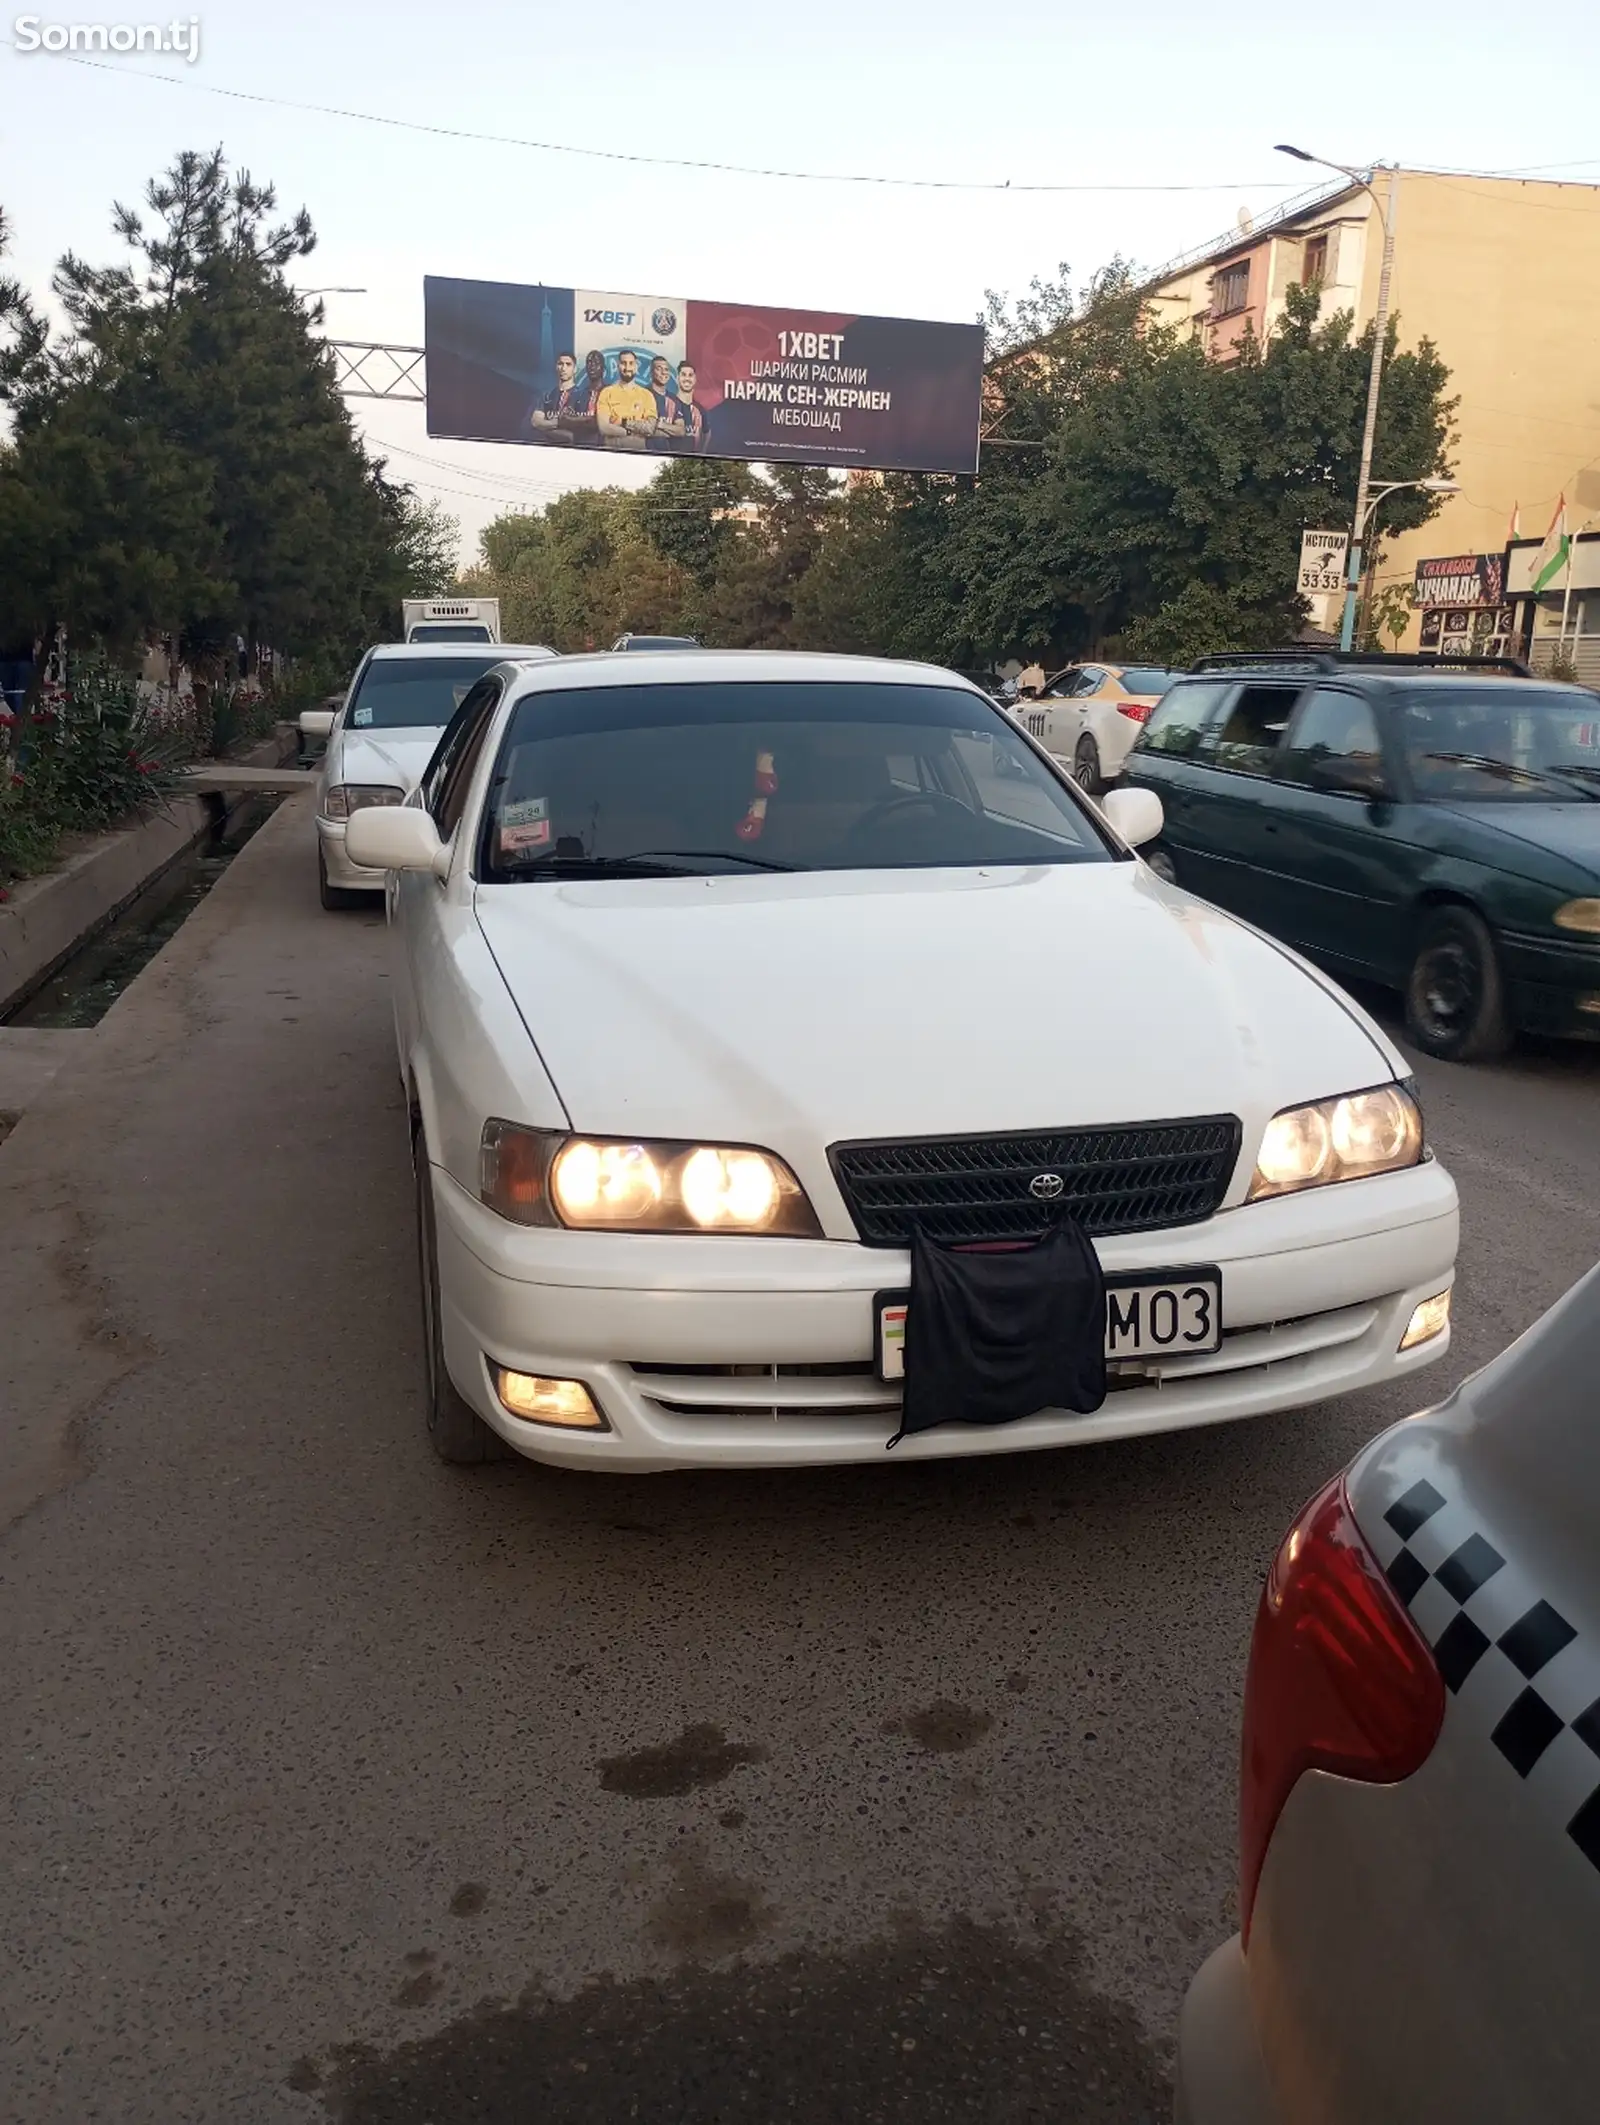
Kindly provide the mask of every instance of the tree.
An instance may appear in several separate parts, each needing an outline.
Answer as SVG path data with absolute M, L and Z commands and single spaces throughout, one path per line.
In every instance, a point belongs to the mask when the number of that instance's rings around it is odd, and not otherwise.
M 0 469 L 0 549 L 10 625 L 43 630 L 58 622 L 117 645 L 168 632 L 200 668 L 223 655 L 237 636 L 296 655 L 324 647 L 349 652 L 394 621 L 397 601 L 418 572 L 437 575 L 438 525 L 366 458 L 337 389 L 329 356 L 309 329 L 321 316 L 288 285 L 284 268 L 315 246 L 305 210 L 280 220 L 272 187 L 230 172 L 221 149 L 183 155 L 145 190 L 146 216 L 118 203 L 112 224 L 128 256 L 101 268 L 68 253 L 53 282 L 70 327 L 64 338 L 22 337 L 0 367 L 15 422 L 15 450 Z
M 637 497 L 637 515 L 644 532 L 664 559 L 675 563 L 702 586 L 713 582 L 727 559 L 738 532 L 738 511 L 756 497 L 759 486 L 748 466 L 739 462 L 675 457 L 664 463 L 654 480 Z

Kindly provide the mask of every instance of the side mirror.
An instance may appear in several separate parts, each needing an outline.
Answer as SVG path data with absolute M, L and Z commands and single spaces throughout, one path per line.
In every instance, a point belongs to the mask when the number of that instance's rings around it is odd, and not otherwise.
M 330 737 L 335 719 L 334 713 L 326 710 L 309 710 L 302 713 L 298 720 L 298 728 L 302 736 L 325 739 Z
M 1139 847 L 1159 837 L 1164 825 L 1164 813 L 1161 801 L 1154 791 L 1141 788 L 1112 789 L 1101 801 L 1103 815 L 1116 833 L 1131 847 Z
M 441 879 L 447 875 L 450 852 L 448 845 L 442 842 L 430 814 L 416 806 L 377 805 L 364 808 L 351 815 L 346 831 L 345 848 L 351 862 L 366 868 L 387 871 L 430 873 Z

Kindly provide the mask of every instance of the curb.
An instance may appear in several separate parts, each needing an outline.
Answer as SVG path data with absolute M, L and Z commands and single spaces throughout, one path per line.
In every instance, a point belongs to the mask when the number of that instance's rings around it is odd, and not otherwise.
M 54 872 L 15 885 L 7 902 L 0 906 L 0 1019 L 43 983 L 76 949 L 117 917 L 165 868 L 212 831 L 217 798 L 178 796 L 159 813 L 81 842 Z M 280 766 L 295 755 L 296 739 L 292 726 L 284 726 L 239 756 L 239 765 Z

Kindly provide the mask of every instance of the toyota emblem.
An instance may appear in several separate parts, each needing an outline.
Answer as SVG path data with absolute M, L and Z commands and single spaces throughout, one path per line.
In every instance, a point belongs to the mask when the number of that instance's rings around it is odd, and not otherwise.
M 1034 1176 L 1029 1183 L 1029 1191 L 1038 1200 L 1052 1201 L 1060 1198 L 1065 1189 L 1065 1182 L 1061 1175 L 1053 1172 L 1042 1172 Z

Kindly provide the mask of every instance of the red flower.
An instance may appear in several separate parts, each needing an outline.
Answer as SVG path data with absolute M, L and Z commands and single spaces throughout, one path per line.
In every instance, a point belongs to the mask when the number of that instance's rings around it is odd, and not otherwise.
M 16 788 L 23 787 L 25 783 L 25 779 L 22 773 L 18 772 L 13 772 L 10 778 L 11 787 Z

